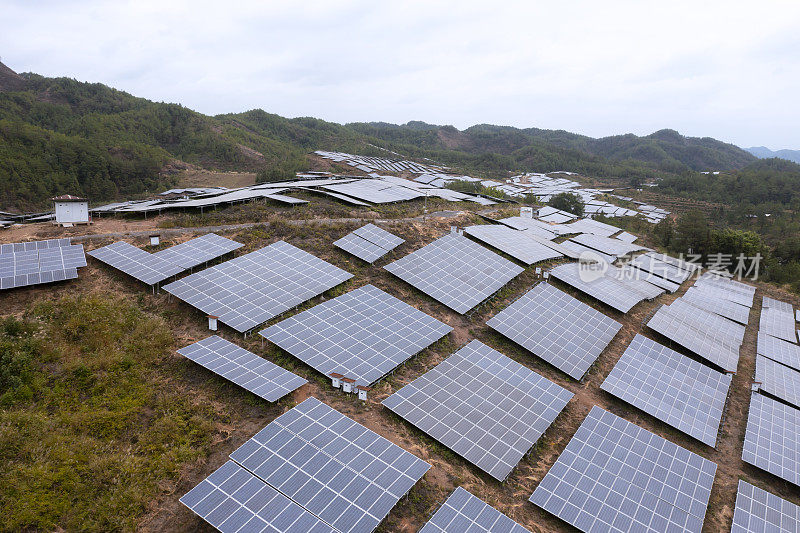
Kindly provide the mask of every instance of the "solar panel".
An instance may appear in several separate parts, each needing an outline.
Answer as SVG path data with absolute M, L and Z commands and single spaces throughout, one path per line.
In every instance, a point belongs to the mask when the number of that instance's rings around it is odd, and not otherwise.
M 609 255 L 570 240 L 566 240 L 559 244 L 581 256 L 582 255 L 594 258 L 595 255 L 608 263 L 613 263 L 618 258 L 614 255 Z
M 712 329 L 704 328 L 691 317 L 673 311 L 666 305 L 660 307 L 653 317 L 647 323 L 648 327 L 711 362 L 726 371 L 733 372 L 737 371 L 739 356 L 739 346 L 732 346 L 728 344 L 729 338 Z
M 77 278 L 77 268 L 86 266 L 85 256 L 82 245 L 71 245 L 68 238 L 3 245 L 5 251 L 0 254 L 0 290 L 54 282 Z
M 242 333 L 351 278 L 351 274 L 283 241 L 278 242 L 191 275 L 165 286 L 164 290 L 210 315 L 218 316 L 220 321 Z
M 556 233 L 556 227 L 540 221 L 533 219 L 518 217 L 509 217 L 498 221 L 499 222 L 518 230 L 531 233 L 547 240 L 551 240 L 557 237 L 560 233 Z
M 795 322 L 793 314 L 783 312 L 775 308 L 762 308 L 759 323 L 759 330 L 765 333 L 773 336 L 793 343 L 797 343 L 797 336 L 795 328 Z
M 616 239 L 604 236 L 596 235 L 589 233 L 582 233 L 570 239 L 577 243 L 610 255 L 621 256 L 627 255 L 635 251 L 643 249 L 643 247 L 635 244 L 629 244 Z
M 372 263 L 384 255 L 404 242 L 402 238 L 396 236 L 370 223 L 346 235 L 332 244 L 351 254 L 369 263 Z
M 541 283 L 486 322 L 489 326 L 572 377 L 579 380 L 623 326 L 619 323 L 571 296 L 546 283 Z
M 232 459 L 301 506 L 342 532 L 372 532 L 393 507 L 429 469 L 430 465 L 318 400 L 312 397 L 277 418 L 230 455 Z
M 619 273 L 612 276 L 639 284 L 640 289 L 642 282 L 649 284 L 672 293 L 676 292 L 681 286 L 678 284 L 646 271 L 641 270 L 636 267 L 629 264 L 624 264 L 619 267 L 614 267 L 619 270 Z
M 748 483 L 741 479 L 739 480 L 731 533 L 797 533 L 800 529 L 800 507 L 773 494 Z
M 459 313 L 465 313 L 489 297 L 524 270 L 510 261 L 490 251 L 461 235 L 450 233 L 436 240 L 424 247 L 384 267 L 386 270 Z
M 757 354 L 756 363 L 756 367 L 755 380 L 758 384 L 759 389 L 785 401 L 797 407 L 800 407 L 800 372 L 799 372 L 763 356 Z
M 69 245 L 39 250 L 39 270 L 43 272 L 49 271 L 73 269 L 87 266 L 83 245 Z
M 757 353 L 766 357 L 800 371 L 800 346 L 796 345 L 766 334 L 762 332 L 758 332 L 757 347 Z
M 744 444 L 742 458 L 746 462 L 775 475 L 796 485 L 800 485 L 800 410 L 767 397 L 757 392 L 752 393 Z
M 782 313 L 794 315 L 794 311 L 792 306 L 790 303 L 781 301 L 765 296 L 763 296 L 762 301 L 762 307 L 765 308 L 773 309 Z
M 723 410 L 732 378 L 729 374 L 720 373 L 641 335 L 637 334 L 602 385 L 602 389 L 710 446 L 715 446 Z
M 371 223 L 369 223 L 353 231 L 357 235 L 375 244 L 388 251 L 390 251 L 405 242 L 403 239 Z
M 598 407 L 594 406 L 559 458 L 532 494 L 530 501 L 582 531 L 589 532 L 612 531 L 661 532 L 668 531 L 701 531 L 716 470 L 716 464 Z
M 745 325 L 749 322 L 749 318 L 750 308 L 724 298 L 724 292 L 713 287 L 697 286 L 691 286 L 681 298 L 696 306 L 714 313 L 718 315 Z
M 679 285 L 686 281 L 691 275 L 691 273 L 667 262 L 662 261 L 651 255 L 644 254 L 638 256 L 631 260 L 631 264 L 642 270 L 670 281 Z
M 509 255 L 528 265 L 554 258 L 563 257 L 560 253 L 528 237 L 524 232 L 501 225 L 477 225 L 464 228 L 464 232 Z
M 678 258 L 654 252 L 646 252 L 645 255 L 652 257 L 658 260 L 669 264 L 676 267 L 681 270 L 691 273 L 693 273 L 699 269 L 700 265 L 691 261 L 688 261 L 682 258 Z
M 0 245 L 0 255 L 8 253 L 15 253 L 29 251 L 34 251 L 71 245 L 71 238 L 61 238 L 59 239 L 51 239 L 38 241 L 34 241 L 14 243 L 9 243 Z
M 149 285 L 155 285 L 183 271 L 182 267 L 164 259 L 159 258 L 124 241 L 119 241 L 107 246 L 87 252 L 87 254 Z
M 638 238 L 638 237 L 634 235 L 624 231 L 615 237 L 615 238 L 624 242 L 630 244 L 634 243 Z
M 246 470 L 232 461 L 227 462 L 179 499 L 183 504 L 222 533 L 289 533 L 301 531 L 311 533 L 335 533 L 335 530 Z
M 306 383 L 306 380 L 257 355 L 215 335 L 202 340 L 177 350 L 178 353 L 214 372 L 268 401 L 273 402 Z
M 748 307 L 752 307 L 755 292 L 755 288 L 751 286 L 708 273 L 701 275 L 695 283 L 695 287 L 703 287 L 712 286 L 724 291 L 722 294 L 724 298 Z
M 412 356 L 449 333 L 453 328 L 435 319 L 372 285 L 366 285 L 311 308 L 261 331 L 261 335 L 325 375 L 335 372 L 355 380 L 359 385 L 368 385 L 376 381 Z
M 568 263 L 557 267 L 550 270 L 550 274 L 556 278 L 624 313 L 628 312 L 634 305 L 647 298 L 647 295 L 634 290 L 632 286 L 624 281 L 604 275 L 592 277 L 581 273 L 581 266 L 577 263 Z
M 419 533 L 492 533 L 496 532 L 511 533 L 530 533 L 529 531 L 502 513 L 461 487 L 457 487 L 426 524 L 422 528 Z
M 184 269 L 192 268 L 207 262 L 238 249 L 245 245 L 220 236 L 213 233 L 210 233 L 162 250 L 153 254 L 153 256 L 163 259 L 180 266 Z
M 732 321 L 704 309 L 698 307 L 685 300 L 679 298 L 672 302 L 669 307 L 670 312 L 681 315 L 687 320 L 695 322 L 696 328 L 705 331 L 713 331 L 716 337 L 730 346 L 737 347 L 741 346 L 746 329 L 744 325 Z
M 572 397 L 572 393 L 478 341 L 473 340 L 435 367 L 381 402 L 394 412 L 498 480 L 503 481 L 516 465 L 547 429 Z
M 568 224 L 562 224 L 559 229 L 564 233 L 586 233 L 600 236 L 609 237 L 615 233 L 619 232 L 619 228 L 597 221 L 587 218 L 583 218 Z

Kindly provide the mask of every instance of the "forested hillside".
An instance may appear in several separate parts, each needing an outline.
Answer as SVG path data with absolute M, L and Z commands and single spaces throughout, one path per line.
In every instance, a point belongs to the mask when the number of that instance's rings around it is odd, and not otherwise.
M 100 84 L 85 83 L 66 78 L 47 78 L 34 74 L 18 75 L 0 63 L 0 209 L 33 209 L 46 207 L 48 196 L 64 193 L 85 195 L 96 202 L 155 192 L 174 184 L 174 170 L 192 165 L 221 170 L 268 170 L 274 174 L 287 175 L 307 167 L 306 153 L 319 149 L 345 151 L 371 155 L 387 155 L 382 147 L 412 157 L 426 157 L 477 175 L 503 177 L 510 171 L 544 171 L 567 170 L 596 176 L 647 179 L 675 176 L 694 170 L 734 170 L 756 159 L 737 147 L 711 139 L 687 138 L 667 129 L 645 137 L 627 135 L 595 139 L 562 131 L 479 125 L 460 131 L 451 126 L 437 126 L 415 121 L 401 126 L 383 123 L 357 123 L 342 125 L 311 118 L 289 119 L 260 110 L 210 117 L 178 105 L 152 102 Z

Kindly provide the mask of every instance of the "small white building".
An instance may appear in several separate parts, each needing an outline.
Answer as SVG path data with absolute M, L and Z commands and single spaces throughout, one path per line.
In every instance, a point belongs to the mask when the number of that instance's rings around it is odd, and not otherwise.
M 90 218 L 87 199 L 78 197 L 71 195 L 62 195 L 51 199 L 54 203 L 55 219 L 55 223 L 60 225 L 83 224 L 89 224 Z

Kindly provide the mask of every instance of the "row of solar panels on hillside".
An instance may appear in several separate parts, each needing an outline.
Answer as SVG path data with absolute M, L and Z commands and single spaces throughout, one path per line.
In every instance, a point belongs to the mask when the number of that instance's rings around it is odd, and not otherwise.
M 39 241 L 35 241 L 20 243 L 12 243 L 0 245 L 0 290 L 43 284 L 78 278 L 78 273 L 76 269 L 87 266 L 83 245 L 72 245 L 69 238 Z
M 277 418 L 232 453 L 229 461 L 181 498 L 181 502 L 223 533 L 239 531 L 321 532 L 366 533 L 373 531 L 397 503 L 429 469 L 430 465 L 370 430 L 314 398 L 309 398 Z
M 171 277 L 229 253 L 244 245 L 212 233 L 210 233 L 155 253 L 151 253 L 122 241 L 117 242 L 88 252 L 89 255 L 149 285 L 155 285 Z
M 763 299 L 759 327 L 759 331 L 763 332 L 767 334 L 793 343 L 797 343 L 796 316 L 793 308 L 791 304 L 777 300 L 764 296 Z
M 338 240 L 333 243 L 337 247 L 369 263 L 372 263 L 392 250 L 403 243 L 404 239 L 400 238 L 385 230 L 370 223 L 357 229 Z

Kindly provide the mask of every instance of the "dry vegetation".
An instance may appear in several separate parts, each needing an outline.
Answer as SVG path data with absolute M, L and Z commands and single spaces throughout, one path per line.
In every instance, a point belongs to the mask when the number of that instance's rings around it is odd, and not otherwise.
M 739 476 L 800 505 L 799 489 L 740 461 L 755 355 L 755 336 L 762 293 L 800 304 L 796 297 L 760 283 L 716 450 L 712 449 L 601 391 L 600 385 L 636 333 L 641 333 L 667 344 L 642 325 L 656 307 L 684 292 L 639 304 L 625 316 L 555 281 L 559 287 L 621 322 L 624 327 L 579 383 L 488 328 L 484 322 L 537 282 L 530 267 L 493 298 L 468 315 L 459 315 L 384 271 L 382 266 L 420 247 L 449 230 L 449 226 L 475 224 L 478 218 L 468 211 L 453 218 L 420 218 L 420 205 L 414 202 L 364 213 L 318 199 L 308 211 L 255 204 L 219 211 L 219 219 L 197 221 L 225 225 L 247 222 L 246 226 L 229 228 L 222 234 L 246 244 L 238 253 L 245 253 L 283 239 L 356 275 L 350 281 L 324 295 L 327 299 L 369 282 L 454 327 L 453 332 L 379 382 L 366 404 L 333 390 L 326 378 L 256 335 L 245 337 L 223 328 L 220 335 L 308 379 L 309 384 L 275 404 L 269 404 L 176 354 L 175 349 L 208 336 L 203 314 L 162 292 L 152 296 L 146 287 L 91 259 L 78 280 L 58 285 L 17 290 L 0 294 L 4 314 L 17 317 L 32 330 L 35 382 L 33 393 L 3 405 L 0 418 L 0 457 L 7 466 L 0 474 L 0 529 L 51 529 L 192 531 L 212 529 L 180 504 L 177 499 L 225 461 L 228 454 L 277 416 L 308 396 L 315 396 L 434 466 L 393 510 L 378 530 L 386 532 L 416 532 L 455 487 L 461 485 L 535 532 L 567 531 L 572 528 L 526 501 L 594 404 L 598 405 L 711 460 L 719 466 L 703 531 L 729 531 Z M 575 397 L 504 483 L 499 483 L 381 406 L 381 400 L 422 374 L 474 337 L 575 393 Z M 326 218 L 383 219 L 381 225 L 408 241 L 371 266 L 331 246 L 333 241 L 362 224 L 361 220 L 320 220 Z M 189 220 L 162 216 L 130 241 L 143 247 L 148 228 L 194 224 Z M 177 241 L 192 237 L 192 230 L 176 229 L 164 239 Z M 84 241 L 88 249 L 109 243 L 115 238 L 100 237 Z M 276 322 L 322 301 L 318 297 L 269 323 Z M 76 232 L 100 233 L 100 223 Z M 11 232 L 0 234 L 3 243 L 12 241 Z M 70 483 L 51 478 L 58 473 Z

